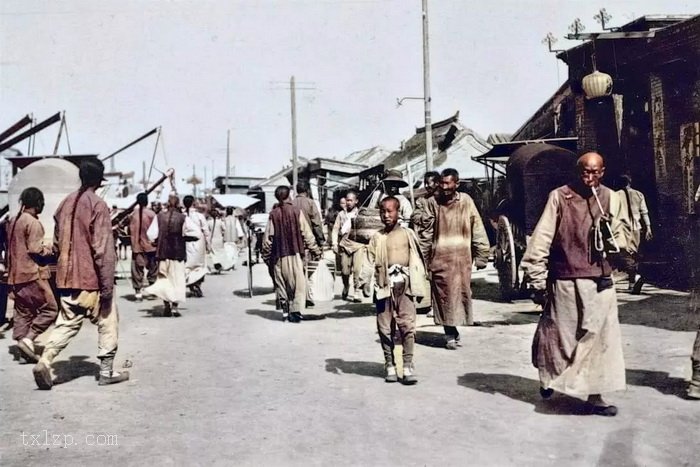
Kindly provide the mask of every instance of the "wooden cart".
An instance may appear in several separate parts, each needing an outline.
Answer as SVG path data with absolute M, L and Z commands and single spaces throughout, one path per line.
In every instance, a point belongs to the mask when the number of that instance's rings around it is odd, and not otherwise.
M 526 292 L 527 285 L 523 279 L 519 266 L 527 246 L 528 241 L 541 215 L 550 191 L 571 181 L 575 174 L 576 154 L 559 146 L 543 143 L 525 144 L 513 151 L 510 157 L 490 160 L 486 158 L 478 161 L 492 168 L 499 162 L 504 169 L 506 193 L 489 217 L 492 225 L 496 231 L 496 245 L 494 255 L 494 264 L 498 272 L 501 297 L 507 301 L 523 296 Z

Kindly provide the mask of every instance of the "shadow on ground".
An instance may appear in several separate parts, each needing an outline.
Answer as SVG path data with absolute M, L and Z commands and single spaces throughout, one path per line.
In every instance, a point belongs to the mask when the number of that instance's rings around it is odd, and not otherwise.
M 626 372 L 627 385 L 647 387 L 654 389 L 665 395 L 672 395 L 686 400 L 686 390 L 688 383 L 685 379 L 670 376 L 668 372 L 654 371 L 638 369 L 627 369 Z
M 346 361 L 342 359 L 335 358 L 326 359 L 326 371 L 335 374 L 351 374 L 369 377 L 384 378 L 384 365 L 377 362 L 355 361 Z
M 159 304 L 153 306 L 149 308 L 138 309 L 137 311 L 146 313 L 141 317 L 146 318 L 163 318 L 168 319 L 180 317 L 187 312 L 187 309 L 181 307 L 177 309 L 177 313 L 181 316 L 174 315 L 171 317 L 167 317 L 163 316 L 164 310 L 164 304 Z
M 253 296 L 264 295 L 274 293 L 274 287 L 259 287 L 253 286 Z M 245 288 L 246 289 L 234 290 L 233 293 L 234 295 L 241 298 L 250 298 L 249 289 Z
M 540 313 L 539 312 L 516 312 L 508 313 L 505 319 L 501 320 L 483 321 L 474 321 L 474 327 L 494 327 L 499 326 L 522 325 L 533 324 L 538 323 Z
M 472 278 L 471 284 L 472 296 L 477 299 L 486 301 L 503 303 L 504 302 L 508 302 L 501 297 L 499 282 L 488 281 L 483 278 Z
M 659 292 L 648 294 L 644 293 L 640 296 L 634 296 L 624 293 L 618 293 L 619 317 L 621 324 L 638 325 L 673 331 L 693 332 L 698 330 L 698 318 L 687 311 L 688 297 L 672 291 L 667 293 Z
M 246 314 L 251 315 L 257 316 L 263 318 L 273 321 L 277 321 L 282 322 L 283 320 L 282 316 L 283 316 L 281 311 L 271 310 L 267 310 L 253 309 L 251 310 L 246 310 Z
M 281 311 L 271 310 L 266 310 L 254 309 L 252 310 L 246 310 L 246 314 L 256 316 L 273 321 L 277 321 L 284 322 L 283 315 Z M 307 321 L 316 321 L 325 319 L 327 315 L 320 314 L 303 313 L 303 317 L 302 322 Z
M 445 348 L 446 341 L 444 333 L 439 332 L 421 331 L 416 331 L 415 338 L 415 344 L 436 348 Z
M 536 412 L 544 414 L 557 415 L 587 415 L 584 401 L 562 394 L 555 394 L 551 399 L 543 400 L 539 394 L 539 381 L 533 380 L 515 375 L 503 374 L 467 373 L 457 378 L 458 385 L 471 389 L 490 394 L 501 394 L 515 400 L 533 405 Z
M 54 384 L 63 384 L 84 376 L 91 376 L 97 378 L 99 371 L 99 365 L 93 362 L 87 361 L 88 356 L 80 355 L 82 356 L 71 356 L 68 361 L 56 361 L 51 366 L 56 376 L 54 380 Z
M 345 302 L 340 305 L 333 308 L 331 310 L 326 316 L 330 318 L 339 319 L 355 318 L 360 317 L 376 316 L 376 311 L 373 304 L 365 303 L 349 303 Z

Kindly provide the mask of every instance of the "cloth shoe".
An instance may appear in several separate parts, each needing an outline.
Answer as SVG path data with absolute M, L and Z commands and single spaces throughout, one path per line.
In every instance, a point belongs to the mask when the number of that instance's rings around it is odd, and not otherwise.
M 631 290 L 631 294 L 636 295 L 640 295 L 644 281 L 642 277 L 638 275 L 634 277 L 636 279 Z
M 136 292 L 134 296 L 136 301 L 141 302 L 143 300 L 143 296 L 141 292 Z
M 449 337 L 447 340 L 446 345 L 446 349 L 452 350 L 456 350 L 458 346 L 456 339 L 453 337 Z
M 404 364 L 403 372 L 403 376 L 402 383 L 405 385 L 412 385 L 416 384 L 418 380 L 415 375 L 415 369 L 412 363 Z
M 393 383 L 398 381 L 397 371 L 395 366 L 393 365 L 386 365 L 385 368 L 385 382 L 388 383 Z
M 51 390 L 53 383 L 50 368 L 48 364 L 40 360 L 34 367 L 32 371 L 36 383 L 39 389 L 44 390 Z
M 111 372 L 107 375 L 100 373 L 98 385 L 102 386 L 103 385 L 116 384 L 125 381 L 129 380 L 129 372 L 125 370 L 120 372 Z
M 288 318 L 289 322 L 294 323 L 298 323 L 302 321 L 302 317 L 301 313 L 297 312 L 291 312 Z
M 590 395 L 584 406 L 585 413 L 592 415 L 597 415 L 609 417 L 613 417 L 617 415 L 618 411 L 617 407 L 613 405 L 609 405 L 598 395 Z
M 22 356 L 27 362 L 32 363 L 36 363 L 39 361 L 39 357 L 36 355 L 33 341 L 26 337 L 25 337 L 17 341 L 17 346 Z
M 101 359 L 100 366 L 100 372 L 99 376 L 98 385 L 106 385 L 119 383 L 125 381 L 129 379 L 129 371 L 115 372 L 113 370 L 114 357 L 107 357 Z

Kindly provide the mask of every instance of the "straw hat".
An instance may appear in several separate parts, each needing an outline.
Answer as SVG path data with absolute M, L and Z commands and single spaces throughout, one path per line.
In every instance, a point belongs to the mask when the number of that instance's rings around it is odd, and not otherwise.
M 381 181 L 386 182 L 391 182 L 399 184 L 402 187 L 407 187 L 408 183 L 404 180 L 401 172 L 397 170 L 387 170 L 385 174 L 385 178 Z

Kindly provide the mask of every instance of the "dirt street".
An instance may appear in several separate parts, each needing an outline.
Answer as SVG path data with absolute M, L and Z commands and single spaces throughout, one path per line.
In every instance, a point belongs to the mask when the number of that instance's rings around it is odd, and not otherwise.
M 416 352 L 417 385 L 386 384 L 371 304 L 349 304 L 338 300 L 307 311 L 319 319 L 298 324 L 282 323 L 264 266 L 255 266 L 255 298 L 248 299 L 245 268 L 205 279 L 204 298 L 188 299 L 181 318 L 159 318 L 150 313 L 157 301 L 133 302 L 129 282 L 121 280 L 118 289 L 121 322 L 118 367 L 130 361 L 131 381 L 116 386 L 97 386 L 96 328 L 88 323 L 53 366 L 59 383 L 50 391 L 36 390 L 29 365 L 16 362 L 10 333 L 5 333 L 0 360 L 0 465 L 252 465 L 616 465 L 697 465 L 699 457 L 700 402 L 686 401 L 682 396 L 690 371 L 689 355 L 694 336 L 693 325 L 685 316 L 686 294 L 647 287 L 642 296 L 619 295 L 628 385 L 627 391 L 607 396 L 621 411 L 616 418 L 579 415 L 576 400 L 559 394 L 549 401 L 540 401 L 536 370 L 530 365 L 530 345 L 538 316 L 532 303 L 498 304 L 495 272 L 491 268 L 474 274 L 475 311 L 479 326 L 461 329 L 464 346 L 455 351 L 444 350 L 441 330 L 427 317 L 419 316 Z

